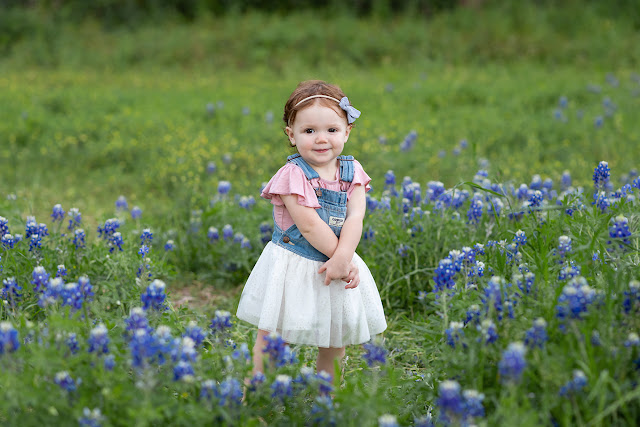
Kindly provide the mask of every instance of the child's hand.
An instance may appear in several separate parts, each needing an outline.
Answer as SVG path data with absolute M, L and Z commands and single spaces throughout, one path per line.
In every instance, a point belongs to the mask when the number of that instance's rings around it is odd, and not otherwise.
M 351 289 L 356 288 L 359 284 L 360 280 L 359 275 L 359 270 L 356 264 L 352 261 L 350 264 L 350 270 L 348 276 L 342 281 L 348 282 L 344 289 Z
M 351 264 L 349 260 L 339 257 L 332 257 L 322 265 L 318 271 L 319 275 L 326 271 L 325 285 L 329 285 L 332 280 L 342 280 L 348 277 L 351 271 Z

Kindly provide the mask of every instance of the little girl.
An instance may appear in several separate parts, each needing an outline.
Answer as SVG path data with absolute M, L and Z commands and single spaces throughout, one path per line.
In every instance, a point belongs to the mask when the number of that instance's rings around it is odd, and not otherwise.
M 292 146 L 299 152 L 288 157 L 287 162 L 271 179 L 260 195 L 273 203 L 274 233 L 251 273 L 244 288 L 236 316 L 258 327 L 258 334 L 253 351 L 254 373 L 263 372 L 263 350 L 266 336 L 273 331 L 279 333 L 286 342 L 318 346 L 317 372 L 325 371 L 334 377 L 334 360 L 343 358 L 346 345 L 364 343 L 387 328 L 380 297 L 372 275 L 364 262 L 355 252 L 361 236 L 366 205 L 365 192 L 370 190 L 370 178 L 353 157 L 341 155 L 356 118 L 360 116 L 339 87 L 320 81 L 306 81 L 299 84 L 286 103 L 284 110 L 285 131 Z

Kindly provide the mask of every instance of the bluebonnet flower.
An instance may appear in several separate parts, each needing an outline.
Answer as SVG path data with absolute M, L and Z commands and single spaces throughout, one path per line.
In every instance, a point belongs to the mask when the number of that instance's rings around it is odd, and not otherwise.
M 29 250 L 31 252 L 35 251 L 42 248 L 42 240 L 39 234 L 32 234 L 30 239 Z
M 142 214 L 142 210 L 139 206 L 135 206 L 131 209 L 130 213 L 133 220 L 137 220 L 141 218 Z
M 399 427 L 399 424 L 397 420 L 396 416 L 395 416 L 391 414 L 384 414 L 379 417 L 378 418 L 378 427 Z
M 194 370 L 192 366 L 189 362 L 183 361 L 179 361 L 174 367 L 173 373 L 174 375 L 173 380 L 176 381 L 182 380 L 188 382 L 192 380 L 195 374 Z
M 230 329 L 233 325 L 231 318 L 231 313 L 227 311 L 216 310 L 214 316 L 211 321 L 210 328 L 213 335 L 217 340 L 218 342 L 222 342 L 228 335 Z
M 624 292 L 623 307 L 625 314 L 634 313 L 640 310 L 640 281 L 636 280 L 632 280 L 629 284 L 629 290 Z
M 97 354 L 106 354 L 110 352 L 108 346 L 109 342 L 108 331 L 104 324 L 101 323 L 90 331 L 90 336 L 88 340 L 89 347 L 88 352 L 91 353 L 95 352 Z
M 197 358 L 198 354 L 195 348 L 195 342 L 190 337 L 186 336 L 179 338 L 173 339 L 169 328 L 165 326 L 166 327 L 159 327 L 153 335 L 162 351 L 170 353 L 172 361 L 176 362 L 178 361 L 195 362 Z
M 4 235 L 9 233 L 9 229 L 8 222 L 7 218 L 0 216 L 0 237 L 4 236 Z
M 200 392 L 200 399 L 205 399 L 209 400 L 213 399 L 214 396 L 217 391 L 217 385 L 215 381 L 208 379 L 210 380 L 206 380 L 201 383 Z
M 498 365 L 500 376 L 505 381 L 513 381 L 517 382 L 519 381 L 526 366 L 526 362 L 524 357 L 526 352 L 526 348 L 522 342 L 511 342 L 507 349 L 503 351 L 501 360 Z
M 529 188 L 533 190 L 540 190 L 542 187 L 542 180 L 540 175 L 539 174 L 535 174 L 532 178 L 532 182 L 530 183 Z
M 568 284 L 563 289 L 558 301 L 556 308 L 557 313 L 556 316 L 561 320 L 568 319 L 578 319 L 583 317 L 587 312 L 590 305 L 595 301 L 596 295 L 596 291 L 589 286 L 585 278 L 581 276 L 577 276 L 570 280 Z M 563 330 L 563 324 L 559 325 Z
M 240 347 L 241 348 L 235 348 L 231 355 L 232 359 L 234 360 L 238 360 L 242 359 L 246 362 L 249 362 L 251 360 L 251 356 L 249 351 L 248 346 L 246 343 L 242 343 Z
M 262 372 L 256 372 L 252 378 L 251 378 L 249 386 L 249 390 L 253 391 L 257 390 L 258 386 L 264 383 L 266 379 L 266 378 Z
M 234 244 L 235 243 L 241 244 L 242 242 L 245 238 L 244 234 L 243 234 L 240 232 L 236 232 L 233 237 Z
M 592 204 L 598 207 L 603 213 L 607 212 L 607 209 L 611 206 L 611 202 L 609 198 L 607 196 L 605 191 L 599 191 L 594 196 L 594 201 Z
M 252 247 L 250 240 L 248 238 L 244 237 L 241 242 L 241 248 L 244 249 L 251 249 Z
M 403 141 L 400 145 L 400 149 L 405 152 L 411 150 L 413 147 L 417 138 L 417 133 L 415 130 L 411 130 L 409 134 L 406 135 Z
M 138 251 L 138 254 L 141 255 L 142 258 L 145 258 L 148 254 L 150 250 L 150 249 L 147 245 L 143 244 Z
M 588 381 L 583 371 L 577 369 L 573 371 L 573 378 L 566 383 L 566 384 L 562 386 L 559 392 L 560 396 L 565 396 L 576 393 L 580 391 L 587 385 Z
M 122 236 L 120 232 L 114 232 L 109 242 L 109 251 L 112 252 L 117 248 L 119 251 L 123 251 L 122 246 L 124 244 Z
M 99 408 L 95 408 L 92 410 L 86 407 L 83 410 L 83 415 L 78 420 L 80 426 L 95 427 L 100 427 L 104 419 Z
M 384 347 L 382 341 L 378 339 L 379 340 L 372 340 L 362 345 L 365 350 L 363 357 L 367 363 L 370 368 L 376 364 L 384 365 L 386 362 L 387 351 Z
M 514 242 L 516 246 L 516 250 L 523 246 L 527 243 L 527 240 L 525 232 L 521 230 L 518 230 L 515 234 L 513 241 Z
M 447 342 L 450 346 L 455 348 L 456 344 L 461 341 L 464 337 L 464 333 L 463 329 L 464 325 L 462 322 L 451 321 L 448 328 L 444 331 L 447 337 Z
M 63 277 L 67 276 L 67 270 L 65 266 L 61 264 L 57 266 L 57 270 L 55 278 L 56 277 Z
M 15 240 L 13 236 L 11 234 L 7 233 L 2 236 L 0 240 L 4 249 L 9 250 L 14 248 Z
M 400 244 L 398 247 L 397 252 L 401 257 L 403 257 L 407 256 L 407 253 L 410 247 L 404 244 Z
M 279 334 L 273 332 L 264 337 L 265 345 L 262 351 L 269 355 L 269 360 L 277 366 L 275 367 L 281 367 L 289 364 L 293 364 L 297 362 L 297 359 L 295 354 Z
M 480 306 L 476 304 L 472 304 L 469 308 L 466 313 L 465 325 L 471 323 L 478 325 L 480 322 Z
M 530 207 L 540 207 L 543 201 L 543 193 L 538 190 L 534 190 L 530 195 L 529 200 L 528 198 L 528 203 Z
M 597 330 L 593 330 L 590 341 L 593 347 L 601 346 L 601 341 L 599 332 Z
M 433 418 L 431 413 L 430 411 L 425 415 L 423 415 L 418 417 L 414 417 L 413 423 L 414 427 L 433 427 L 435 426 Z
M 581 275 L 581 267 L 575 263 L 571 260 L 569 263 L 564 265 L 561 269 L 558 276 L 558 281 L 563 281 Z
M 596 190 L 601 190 L 605 189 L 606 185 L 609 181 L 610 177 L 610 169 L 606 161 L 601 161 L 598 165 L 594 170 L 593 179 Z
M 56 303 L 57 299 L 61 296 L 64 290 L 64 281 L 60 278 L 54 278 L 49 280 L 44 289 L 39 299 L 38 304 L 41 307 L 45 307 Z
M 314 398 L 314 403 L 312 407 L 310 412 L 311 420 L 311 425 L 335 425 L 335 417 L 332 412 L 333 412 L 333 402 L 332 398 L 328 395 L 321 395 Z
M 62 207 L 61 204 L 55 204 L 53 208 L 51 216 L 53 222 L 59 221 L 62 222 L 66 213 Z
M 85 232 L 83 229 L 77 229 L 74 231 L 74 235 L 73 244 L 75 245 L 76 249 L 83 248 L 87 245 L 85 241 L 86 237 Z
M 239 201 L 239 206 L 244 209 L 249 210 L 256 204 L 256 202 L 255 198 L 251 195 L 252 196 L 242 196 Z
M 152 283 L 148 285 L 145 292 L 141 296 L 141 300 L 143 304 L 143 308 L 146 310 L 150 308 L 156 310 L 162 311 L 167 309 L 165 302 L 166 298 L 165 289 L 166 286 L 164 282 L 156 278 Z
M 147 329 L 136 329 L 133 334 L 129 342 L 129 347 L 131 355 L 131 363 L 134 368 L 144 368 L 148 362 L 149 363 L 156 359 L 158 351 L 157 344 Z
M 459 382 L 452 380 L 447 380 L 439 383 L 437 405 L 440 411 L 440 416 L 443 422 L 447 424 L 453 420 L 461 416 L 464 409 Z
M 207 332 L 197 325 L 196 321 L 191 321 L 188 325 L 182 337 L 188 337 L 192 339 L 196 348 L 203 344 L 205 337 L 206 339 Z
M 78 280 L 78 285 L 83 296 L 86 301 L 91 301 L 94 294 L 92 291 L 92 286 L 88 277 L 89 276 L 83 275 Z
M 119 196 L 115 203 L 116 210 L 119 211 L 124 210 L 128 210 L 128 204 L 126 198 L 122 195 L 120 196 Z
M 385 174 L 385 187 L 394 186 L 396 183 L 396 178 L 394 173 L 392 170 L 388 170 Z
M 559 241 L 557 251 L 557 255 L 560 257 L 559 262 L 560 264 L 564 263 L 565 257 L 572 252 L 572 242 L 570 237 L 564 235 L 559 237 Z
M 527 295 L 531 293 L 532 288 L 535 281 L 535 274 L 529 271 L 523 274 L 516 274 L 513 278 L 517 285 L 518 289 L 522 292 Z
M 146 245 L 151 246 L 152 244 L 153 238 L 153 234 L 151 229 L 149 228 L 145 228 L 144 230 L 143 228 L 141 235 L 140 234 L 141 243 L 142 245 Z
M 513 318 L 514 316 L 511 303 L 510 303 L 506 289 L 507 284 L 503 278 L 498 276 L 492 276 L 484 289 L 483 297 L 481 298 L 487 312 L 492 308 L 496 311 L 498 320 L 502 320 L 506 308 L 509 317 Z
M 227 407 L 237 406 L 241 404 L 243 395 L 242 385 L 236 378 L 229 377 L 222 381 L 214 391 L 214 394 L 217 399 L 220 406 Z
M 566 96 L 561 96 L 559 99 L 558 103 L 559 107 L 564 109 L 565 108 L 568 106 L 568 100 Z
M 516 192 L 516 195 L 519 200 L 529 199 L 529 190 L 527 185 L 523 183 L 520 186 Z
M 20 347 L 20 343 L 18 331 L 15 328 L 11 323 L 5 321 L 0 323 L 0 355 L 7 353 L 16 351 Z
M 229 193 L 231 188 L 231 183 L 228 181 L 223 181 L 225 180 L 221 181 L 220 181 L 218 185 L 218 193 L 221 195 L 225 195 Z
M 149 325 L 146 313 L 141 307 L 135 307 L 131 309 L 129 317 L 125 321 L 126 327 L 126 331 L 132 333 L 139 329 L 142 329 L 148 332 L 152 330 Z
M 212 174 L 216 172 L 217 170 L 217 166 L 215 162 L 211 161 L 210 161 L 207 163 L 206 170 L 208 174 Z
M 175 249 L 175 245 L 173 240 L 167 240 L 167 241 L 164 246 L 164 248 L 166 252 L 171 251 Z
M 487 205 L 487 213 L 488 215 L 499 216 L 504 207 L 504 204 L 500 198 L 496 197 L 492 197 Z
M 629 219 L 622 215 L 619 215 L 614 218 L 612 218 L 610 223 L 609 230 L 609 237 L 612 239 L 607 242 L 609 244 L 616 242 L 619 248 L 623 249 L 631 244 L 629 238 L 631 236 L 631 232 L 629 229 Z
M 120 226 L 119 220 L 115 218 L 110 218 L 105 221 L 104 225 L 98 227 L 97 231 L 99 232 L 99 237 L 105 240 L 109 240 L 117 230 Z
M 496 342 L 498 338 L 497 328 L 494 322 L 490 319 L 486 319 L 481 322 L 481 324 L 477 327 L 481 334 L 481 338 L 479 338 L 479 342 L 483 342 L 486 344 L 490 344 Z
M 68 283 L 64 285 L 58 295 L 62 300 L 62 306 L 70 306 L 73 310 L 77 310 L 81 309 L 84 302 L 84 295 L 81 288 L 78 283 L 72 282 L 74 283 Z
M 292 379 L 289 375 L 277 375 L 274 381 L 271 386 L 272 394 L 272 398 L 276 398 L 282 400 L 288 397 L 292 396 L 293 392 L 292 385 Z
M 472 417 L 484 417 L 485 413 L 484 406 L 483 407 L 484 394 L 478 392 L 478 391 L 469 389 L 471 390 L 464 390 L 462 394 L 464 400 L 463 401 L 462 410 L 464 414 L 465 418 Z
M 65 339 L 65 343 L 69 349 L 70 353 L 72 354 L 76 354 L 79 350 L 79 344 L 77 338 L 77 334 L 75 333 L 69 333 Z
M 438 292 L 447 289 L 451 289 L 455 286 L 455 282 L 453 279 L 456 273 L 455 267 L 451 259 L 446 258 L 438 262 L 440 263 L 438 265 L 434 272 L 434 280 L 435 284 L 434 288 L 434 292 Z
M 526 332 L 524 343 L 528 348 L 532 349 L 536 347 L 543 348 L 548 338 L 546 329 L 547 323 L 543 318 L 538 318 L 533 322 L 533 326 L 529 329 Z
M 25 230 L 25 238 L 28 239 L 33 235 L 38 233 L 38 225 L 35 219 L 36 218 L 32 216 L 28 216 L 26 221 Z
M 36 266 L 33 271 L 32 276 L 32 280 L 31 282 L 34 286 L 34 291 L 35 293 L 43 291 L 46 287 L 48 283 L 50 275 L 46 271 L 44 267 L 40 266 Z
M 469 209 L 467 213 L 468 223 L 473 224 L 477 224 L 482 216 L 483 212 L 483 203 L 479 195 L 475 195 L 472 199 Z
M 81 222 L 81 215 L 80 211 L 76 208 L 71 208 L 68 213 L 69 221 L 67 229 L 71 231 L 75 229 L 80 226 Z
M 624 345 L 625 347 L 629 347 L 640 346 L 640 336 L 636 333 L 631 331 L 628 335 L 627 339 L 625 340 Z
M 0 296 L 3 300 L 7 300 L 11 302 L 11 304 L 15 304 L 21 297 L 22 286 L 18 285 L 16 279 L 13 277 L 9 277 L 3 280 L 3 286 L 0 292 Z
M 62 371 L 55 374 L 54 382 L 67 392 L 75 391 L 77 387 L 74 379 L 70 375 L 67 371 Z
M 230 224 L 226 224 L 223 228 L 223 237 L 225 241 L 233 238 L 233 229 L 231 225 Z
M 604 118 L 600 115 L 598 116 L 596 116 L 594 120 L 594 126 L 597 128 L 603 127 L 602 126 L 604 122 Z

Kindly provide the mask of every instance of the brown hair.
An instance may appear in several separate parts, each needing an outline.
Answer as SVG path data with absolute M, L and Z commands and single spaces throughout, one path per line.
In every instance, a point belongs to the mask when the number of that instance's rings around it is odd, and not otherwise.
M 290 96 L 285 105 L 283 119 L 285 126 L 289 126 L 294 122 L 297 112 L 301 110 L 315 102 L 327 107 L 331 108 L 346 119 L 346 112 L 340 108 L 335 101 L 325 98 L 316 98 L 310 99 L 296 106 L 301 100 L 314 95 L 324 95 L 332 97 L 339 100 L 346 96 L 342 90 L 338 86 L 319 80 L 308 80 L 300 83 Z

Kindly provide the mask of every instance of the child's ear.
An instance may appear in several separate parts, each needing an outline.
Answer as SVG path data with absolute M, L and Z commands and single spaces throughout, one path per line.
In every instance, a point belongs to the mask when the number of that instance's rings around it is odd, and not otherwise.
M 295 146 L 295 140 L 293 131 L 288 125 L 285 129 L 285 134 L 288 136 L 291 146 Z
M 353 125 L 351 124 L 349 124 L 346 129 L 346 138 L 345 142 L 347 142 L 348 139 L 351 131 L 353 127 Z

